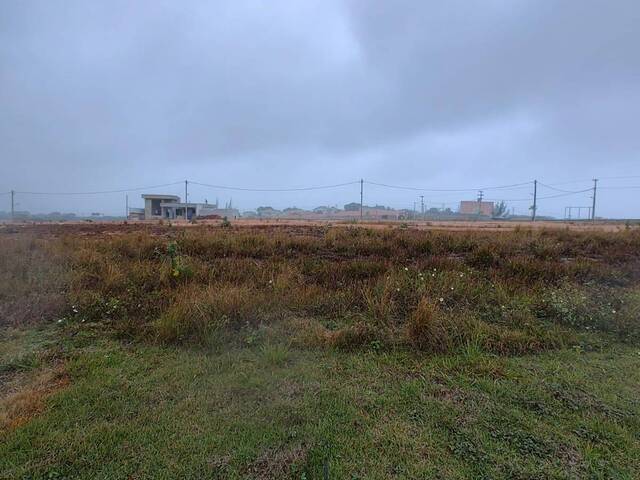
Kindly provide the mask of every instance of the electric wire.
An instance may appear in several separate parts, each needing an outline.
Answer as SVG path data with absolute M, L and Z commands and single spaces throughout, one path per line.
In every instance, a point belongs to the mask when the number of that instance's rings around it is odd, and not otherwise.
M 567 193 L 571 193 L 574 192 L 570 190 L 560 189 L 550 185 L 548 185 L 538 181 L 538 185 L 539 185 L 546 188 L 560 192 Z
M 205 187 L 214 188 L 224 190 L 246 191 L 255 192 L 286 192 L 305 191 L 329 189 L 341 187 L 360 183 L 360 181 L 355 181 L 338 184 L 317 186 L 290 188 L 256 188 L 234 187 L 209 184 L 199 182 L 189 181 L 189 184 L 197 185 Z
M 148 190 L 165 187 L 178 185 L 184 182 L 175 182 L 171 183 L 150 186 L 113 190 L 98 191 L 76 192 L 46 192 L 24 191 L 14 191 L 18 194 L 37 195 L 59 195 L 63 196 L 70 195 L 68 196 L 77 195 L 94 195 L 118 193 L 124 193 L 136 191 Z
M 584 190 L 572 191 L 555 195 L 545 196 L 537 196 L 537 200 L 551 199 L 569 196 L 581 193 L 589 192 L 593 191 L 592 187 Z M 521 198 L 517 199 L 488 199 L 486 200 L 495 201 L 515 202 L 520 201 L 532 201 L 534 198 Z
M 435 192 L 473 192 L 481 190 L 486 190 L 509 189 L 515 187 L 520 187 L 533 184 L 533 181 L 515 184 L 498 186 L 492 187 L 472 188 L 462 189 L 446 189 L 424 188 L 413 187 L 394 185 L 374 182 L 368 181 L 364 181 L 365 184 L 379 186 L 388 188 L 408 190 L 416 191 Z

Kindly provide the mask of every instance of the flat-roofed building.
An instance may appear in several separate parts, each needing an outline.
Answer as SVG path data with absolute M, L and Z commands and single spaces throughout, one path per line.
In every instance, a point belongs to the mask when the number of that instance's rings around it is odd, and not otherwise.
M 470 215 L 493 216 L 494 202 L 488 201 L 461 201 L 460 206 L 459 213 L 463 215 Z
M 169 220 L 174 219 L 185 219 L 189 220 L 200 217 L 219 218 L 227 217 L 230 218 L 235 218 L 239 217 L 239 210 L 232 208 L 218 208 L 217 204 L 181 202 L 180 196 L 161 194 L 143 194 L 142 197 L 145 201 L 145 205 L 144 209 L 129 208 L 129 218 L 139 220 L 165 219 Z
M 167 206 L 180 202 L 180 196 L 161 194 L 143 194 L 142 197 L 145 201 L 144 214 L 144 219 L 156 219 L 169 218 L 168 213 Z

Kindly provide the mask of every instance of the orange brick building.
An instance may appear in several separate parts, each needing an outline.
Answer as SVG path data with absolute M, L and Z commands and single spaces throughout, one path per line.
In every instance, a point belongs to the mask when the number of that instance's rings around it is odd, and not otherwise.
M 486 201 L 461 201 L 459 211 L 460 214 L 468 215 L 472 215 L 493 216 L 494 202 Z

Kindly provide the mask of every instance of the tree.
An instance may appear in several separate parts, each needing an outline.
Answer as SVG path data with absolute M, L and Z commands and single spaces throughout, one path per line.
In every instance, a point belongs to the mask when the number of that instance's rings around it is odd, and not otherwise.
M 494 205 L 492 217 L 495 218 L 505 218 L 508 214 L 508 209 L 507 205 L 504 201 L 500 201 Z
M 262 217 L 263 216 L 274 216 L 280 213 L 282 213 L 281 212 L 269 206 L 261 206 L 256 209 L 258 216 Z

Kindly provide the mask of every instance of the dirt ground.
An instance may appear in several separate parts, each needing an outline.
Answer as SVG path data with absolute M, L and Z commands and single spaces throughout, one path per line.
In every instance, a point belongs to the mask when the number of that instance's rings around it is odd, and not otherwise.
M 405 228 L 421 230 L 478 231 L 510 231 L 516 229 L 569 229 L 575 231 L 602 231 L 615 232 L 628 228 L 624 221 L 535 221 L 411 221 L 370 221 L 267 219 L 238 219 L 231 222 L 232 227 L 257 229 L 266 228 L 281 228 L 294 231 L 311 227 L 354 227 L 380 229 L 395 228 Z M 0 234 L 25 233 L 62 235 L 71 234 L 89 235 L 116 234 L 142 230 L 155 233 L 166 233 L 168 227 L 191 228 L 202 226 L 219 227 L 222 220 L 199 220 L 195 222 L 187 222 L 179 220 L 170 222 L 153 221 L 113 221 L 97 222 L 93 221 L 33 222 L 0 223 Z M 639 228 L 637 221 L 633 228 Z

